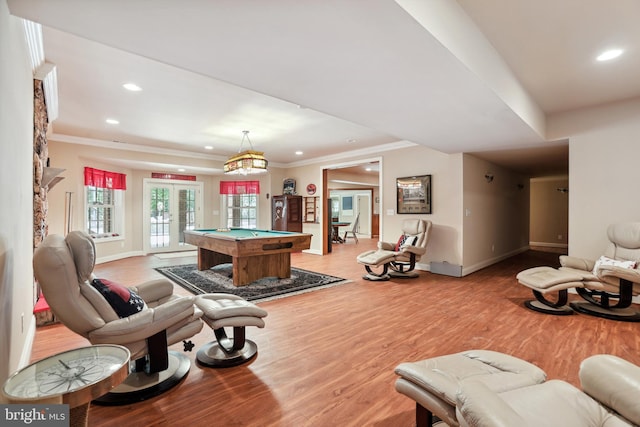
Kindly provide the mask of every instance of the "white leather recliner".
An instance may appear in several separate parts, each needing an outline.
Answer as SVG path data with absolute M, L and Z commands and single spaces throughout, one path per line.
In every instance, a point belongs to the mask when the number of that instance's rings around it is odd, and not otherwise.
M 527 307 L 537 311 L 553 314 L 571 314 L 575 311 L 610 319 L 636 322 L 640 320 L 640 312 L 632 306 L 632 298 L 640 293 L 640 222 L 627 222 L 610 225 L 607 230 L 607 236 L 610 241 L 602 256 L 597 260 L 593 260 L 561 255 L 559 269 L 548 267 L 536 267 L 522 271 L 516 276 L 519 283 L 532 289 L 537 301 L 526 302 Z M 577 293 L 586 301 L 568 303 L 567 290 L 575 287 Z M 553 301 L 550 295 L 557 295 Z
M 551 380 L 543 383 L 501 392 L 493 391 L 483 383 L 471 380 L 462 383 L 456 397 L 458 419 L 461 426 L 472 427 L 582 427 L 586 426 L 599 427 L 636 426 L 640 424 L 640 367 L 614 355 L 594 355 L 584 360 L 581 364 L 579 374 L 582 390 L 560 380 Z
M 101 398 L 96 403 L 113 404 L 124 404 L 147 399 L 163 392 L 178 384 L 190 369 L 190 361 L 183 353 L 168 350 L 168 346 L 189 339 L 203 328 L 202 313 L 194 304 L 194 297 L 173 295 L 173 284 L 167 279 L 152 280 L 130 288 L 118 288 L 122 293 L 133 291 L 131 303 L 137 302 L 139 311 L 122 318 L 98 289 L 91 284 L 94 278 L 93 271 L 95 263 L 95 246 L 92 238 L 87 233 L 72 231 L 65 237 L 58 235 L 48 235 L 35 251 L 33 261 L 35 276 L 48 303 L 54 314 L 66 327 L 89 340 L 93 344 L 117 344 L 128 348 L 131 353 L 131 367 L 133 371 L 123 383 Z
M 405 219 L 402 225 L 402 234 L 397 243 L 379 241 L 377 250 L 367 251 L 357 256 L 357 262 L 364 265 L 367 272 L 362 278 L 374 281 L 389 280 L 390 277 L 405 278 L 413 278 L 419 276 L 414 270 L 418 261 L 425 254 L 432 226 L 431 221 L 420 219 Z
M 502 353 L 482 349 L 464 351 L 459 353 L 443 355 L 412 362 L 402 362 L 394 369 L 398 377 L 395 384 L 396 391 L 416 401 L 416 427 L 428 427 L 445 424 L 452 427 L 459 426 L 456 410 L 456 394 L 460 388 L 460 384 L 469 379 L 481 382 L 495 392 L 501 392 L 544 382 L 546 378 L 545 372 L 536 366 L 524 360 Z

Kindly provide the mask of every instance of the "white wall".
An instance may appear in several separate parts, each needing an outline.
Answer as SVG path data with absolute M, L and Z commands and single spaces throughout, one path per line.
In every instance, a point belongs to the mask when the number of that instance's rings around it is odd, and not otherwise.
M 534 246 L 564 248 L 568 248 L 568 218 L 569 192 L 562 192 L 557 189 L 569 189 L 569 183 L 568 176 L 552 176 L 543 178 L 535 178 L 530 180 L 530 245 Z
M 528 249 L 529 239 L 529 185 L 528 178 L 465 153 L 463 157 L 464 169 L 464 189 L 463 264 L 463 274 L 467 274 Z M 489 183 L 485 177 L 488 173 L 494 179 Z
M 637 163 L 640 156 L 640 98 L 610 105 L 557 115 L 550 122 L 550 136 L 554 138 L 559 135 L 570 136 L 569 149 L 569 180 L 571 187 L 569 194 L 569 255 L 594 259 L 602 255 L 608 240 L 606 236 L 606 228 L 612 223 L 624 221 L 640 221 L 640 200 L 637 194 L 637 185 L 640 181 L 640 168 Z
M 21 21 L 9 15 L 6 0 L 0 0 L 0 184 L 0 289 L 0 385 L 14 371 L 29 361 L 31 344 L 35 328 L 35 320 L 32 314 L 34 300 L 32 259 L 33 239 L 33 79 Z

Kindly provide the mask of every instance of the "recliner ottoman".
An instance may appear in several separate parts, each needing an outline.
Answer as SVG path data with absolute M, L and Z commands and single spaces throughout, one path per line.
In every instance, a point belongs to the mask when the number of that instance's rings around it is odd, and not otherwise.
M 511 390 L 541 383 L 546 380 L 546 373 L 535 365 L 510 355 L 488 350 L 470 350 L 459 353 L 435 357 L 415 362 L 404 362 L 395 367 L 395 373 L 400 376 L 395 383 L 396 390 L 416 401 L 416 423 L 418 427 L 432 426 L 434 415 L 450 426 L 459 426 L 456 414 L 456 395 L 463 380 L 472 379 L 484 383 L 489 389 L 499 392 Z

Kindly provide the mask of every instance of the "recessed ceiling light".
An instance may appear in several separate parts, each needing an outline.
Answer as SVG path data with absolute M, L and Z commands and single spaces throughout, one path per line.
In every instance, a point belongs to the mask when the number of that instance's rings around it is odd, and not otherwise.
M 606 61 L 611 60 L 618 57 L 619 56 L 623 53 L 623 49 L 611 49 L 601 53 L 596 59 L 599 61 Z
M 114 125 L 119 124 L 119 121 L 115 119 L 109 118 L 105 120 L 106 123 Z
M 204 148 L 207 150 L 213 150 L 213 146 L 205 146 Z
M 349 139 L 345 142 L 349 143 L 353 143 L 357 141 L 354 139 Z
M 301 155 L 304 153 L 301 151 L 296 151 L 295 154 L 297 155 Z
M 137 92 L 142 90 L 142 88 L 137 85 L 133 83 L 125 83 L 127 84 L 123 84 L 123 87 L 128 90 L 131 91 Z
M 187 170 L 183 168 L 180 168 L 176 170 L 179 172 L 184 172 Z

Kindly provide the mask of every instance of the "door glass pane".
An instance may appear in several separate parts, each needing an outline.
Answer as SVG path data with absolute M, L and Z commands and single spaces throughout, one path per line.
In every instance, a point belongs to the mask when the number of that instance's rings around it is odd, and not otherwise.
M 151 189 L 150 224 L 150 248 L 160 248 L 170 246 L 170 189 L 157 187 Z
M 178 214 L 179 218 L 179 244 L 184 246 L 184 230 L 191 230 L 195 229 L 195 199 L 196 191 L 192 189 L 181 189 L 179 192 L 179 210 Z

